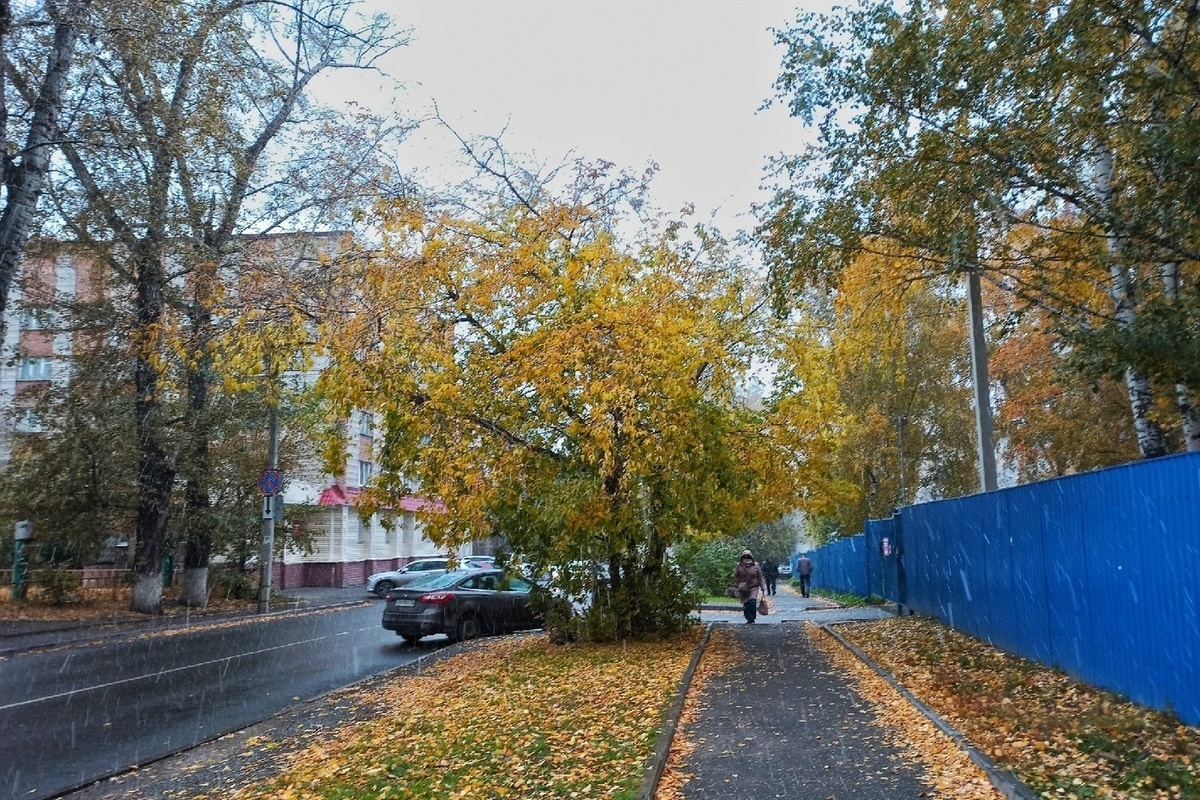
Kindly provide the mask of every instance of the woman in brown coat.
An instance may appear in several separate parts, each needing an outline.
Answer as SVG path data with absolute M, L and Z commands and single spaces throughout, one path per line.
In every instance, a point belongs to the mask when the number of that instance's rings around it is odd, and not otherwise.
M 735 570 L 734 580 L 738 596 L 742 603 L 744 615 L 747 623 L 754 623 L 757 615 L 757 602 L 764 584 L 764 575 L 749 549 L 743 551 Z

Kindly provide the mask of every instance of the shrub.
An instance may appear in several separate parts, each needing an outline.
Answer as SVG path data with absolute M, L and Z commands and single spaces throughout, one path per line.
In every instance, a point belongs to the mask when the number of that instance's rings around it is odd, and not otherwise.
M 209 586 L 210 596 L 216 596 L 225 599 L 236 599 L 247 600 L 254 599 L 257 595 L 257 577 L 235 569 L 221 569 L 212 571 L 209 578 Z
M 696 544 L 690 544 L 680 548 L 677 554 L 681 568 L 691 584 L 699 593 L 714 596 L 727 596 L 727 591 L 733 584 L 733 572 L 742 548 L 729 540 L 717 540 Z
M 52 604 L 56 606 L 61 606 L 75 599 L 82 584 L 81 577 L 77 570 L 58 568 L 50 566 L 36 569 L 32 572 L 31 583 L 43 589 Z

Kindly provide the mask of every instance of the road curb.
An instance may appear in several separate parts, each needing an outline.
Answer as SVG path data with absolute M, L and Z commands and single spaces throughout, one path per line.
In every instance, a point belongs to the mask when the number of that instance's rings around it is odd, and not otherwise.
M 1039 795 L 969 742 L 963 734 L 903 686 L 885 669 L 876 663 L 864 652 L 832 628 L 837 625 L 846 623 L 830 622 L 816 624 L 819 628 L 832 637 L 884 680 L 907 701 L 927 718 L 944 734 L 958 745 L 976 765 L 982 769 L 994 787 L 1010 800 L 1039 800 Z
M 653 800 L 663 773 L 694 675 L 712 631 L 713 623 L 708 623 L 703 634 L 681 679 L 675 698 L 665 714 L 663 726 L 660 730 L 656 740 L 653 754 L 649 757 L 644 775 L 637 796 L 638 800 Z

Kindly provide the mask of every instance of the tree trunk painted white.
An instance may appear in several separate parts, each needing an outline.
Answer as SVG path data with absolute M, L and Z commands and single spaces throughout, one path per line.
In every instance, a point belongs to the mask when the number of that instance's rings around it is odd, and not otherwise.
M 162 578 L 160 573 L 146 574 L 135 572 L 135 581 L 133 586 L 131 602 L 131 610 L 154 615 L 160 614 L 162 610 Z
M 1131 270 L 1124 262 L 1120 234 L 1114 230 L 1112 209 L 1114 158 L 1111 150 L 1102 139 L 1096 144 L 1095 187 L 1100 207 L 1105 213 L 1106 244 L 1110 262 L 1110 279 L 1109 292 L 1118 326 L 1122 330 L 1130 330 L 1136 322 L 1134 294 L 1135 282 Z M 1153 393 L 1150 378 L 1146 373 L 1126 365 L 1125 378 L 1132 416 L 1140 452 L 1144 458 L 1161 456 L 1168 452 L 1162 430 L 1152 417 Z
M 179 595 L 180 604 L 192 608 L 202 608 L 206 606 L 208 601 L 208 594 L 207 579 L 209 570 L 207 566 L 202 568 L 185 568 L 180 572 Z

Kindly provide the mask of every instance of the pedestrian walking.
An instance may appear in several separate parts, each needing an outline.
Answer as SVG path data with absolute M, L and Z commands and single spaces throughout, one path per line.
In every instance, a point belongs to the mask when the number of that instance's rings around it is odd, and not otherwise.
M 779 574 L 779 567 L 777 562 L 769 556 L 763 561 L 762 570 L 765 581 L 765 586 L 767 595 L 772 596 L 776 595 L 777 581 Z
M 796 566 L 796 570 L 800 580 L 801 595 L 806 598 L 810 596 L 810 589 L 811 577 L 813 570 L 813 563 L 807 556 L 807 554 L 801 554 Z
M 742 554 L 735 569 L 734 579 L 737 593 L 742 605 L 746 623 L 754 624 L 757 613 L 757 601 L 762 593 L 765 581 L 762 570 L 755 560 L 751 551 L 747 548 Z

